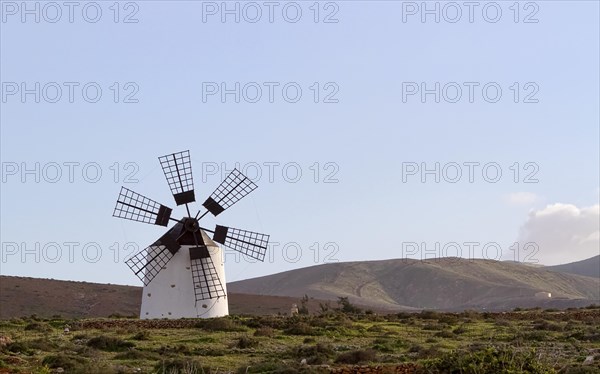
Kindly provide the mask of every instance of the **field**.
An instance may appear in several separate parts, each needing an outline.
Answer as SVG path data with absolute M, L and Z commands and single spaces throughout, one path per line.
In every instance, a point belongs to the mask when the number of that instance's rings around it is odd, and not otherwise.
M 284 316 L 237 316 L 208 320 L 187 319 L 177 320 L 140 320 L 132 318 L 76 319 L 25 317 L 0 321 L 0 373 L 255 373 L 259 372 L 304 373 L 352 372 L 401 373 L 600 373 L 600 308 L 591 307 L 561 311 L 537 309 L 502 313 L 441 313 L 429 311 L 383 315 L 359 312 L 349 304 L 339 308 L 326 308 L 312 315 Z

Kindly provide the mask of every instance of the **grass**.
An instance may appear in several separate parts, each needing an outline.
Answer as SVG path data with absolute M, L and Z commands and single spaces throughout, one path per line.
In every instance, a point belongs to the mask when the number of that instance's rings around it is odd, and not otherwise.
M 52 373 L 62 368 L 69 373 L 186 373 L 323 372 L 322 364 L 337 367 L 354 364 L 389 366 L 414 364 L 425 373 L 476 373 L 480 372 L 535 373 L 583 373 L 600 372 L 600 308 L 562 311 L 534 310 L 505 313 L 443 313 L 430 311 L 387 315 L 328 313 L 317 315 L 288 317 L 280 316 L 234 316 L 210 320 L 143 321 L 135 319 L 104 319 L 70 320 L 55 318 L 47 320 L 29 317 L 0 321 L 0 335 L 10 338 L 10 343 L 0 347 L 0 373 Z M 587 356 L 596 356 L 595 363 L 589 366 L 581 365 Z M 72 327 L 70 334 L 62 331 L 67 324 Z

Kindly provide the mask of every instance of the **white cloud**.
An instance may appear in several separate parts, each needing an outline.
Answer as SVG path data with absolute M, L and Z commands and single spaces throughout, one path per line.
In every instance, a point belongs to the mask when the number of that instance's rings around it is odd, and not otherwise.
M 535 193 L 525 192 L 513 192 L 504 197 L 508 203 L 516 205 L 529 205 L 539 200 L 539 197 Z
M 528 219 L 520 229 L 518 240 L 521 248 L 528 242 L 535 242 L 540 250 L 533 257 L 546 266 L 582 260 L 600 254 L 600 205 L 580 208 L 571 204 L 556 203 L 539 210 L 532 210 L 529 214 Z

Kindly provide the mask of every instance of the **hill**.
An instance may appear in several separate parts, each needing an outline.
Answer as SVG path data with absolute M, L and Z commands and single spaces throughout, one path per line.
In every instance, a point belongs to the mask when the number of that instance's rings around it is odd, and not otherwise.
M 579 275 L 600 278 L 600 255 L 584 260 L 570 263 L 546 267 L 547 270 L 560 272 Z
M 142 287 L 45 279 L 22 277 L 0 276 L 0 319 L 35 315 L 48 318 L 57 315 L 67 318 L 105 317 L 118 315 L 125 316 L 139 315 Z M 252 295 L 229 293 L 230 314 L 246 314 L 261 315 L 282 313 L 288 314 L 293 303 L 299 303 L 299 298 L 262 295 Z M 310 312 L 315 312 L 318 308 L 318 302 L 312 302 L 308 305 Z
M 471 260 L 448 258 L 431 261 L 423 261 L 404 259 L 326 264 L 235 282 L 228 284 L 230 313 L 260 315 L 281 313 L 288 314 L 291 304 L 298 303 L 305 294 L 313 298 L 307 305 L 311 312 L 319 311 L 319 304 L 328 302 L 334 307 L 339 297 L 348 297 L 351 302 L 362 308 L 382 312 L 387 311 L 433 309 L 452 311 L 469 309 L 508 310 L 518 307 L 564 308 L 585 306 L 600 302 L 600 278 L 596 278 L 564 273 L 516 263 L 485 260 Z M 104 317 L 112 315 L 130 316 L 139 314 L 142 289 L 140 287 L 20 277 L 0 276 L 0 319 L 34 314 L 45 317 L 60 315 L 64 317 Z M 551 298 L 539 298 L 534 295 L 541 291 L 551 293 Z
M 352 302 L 387 309 L 430 309 L 453 310 L 476 309 L 506 310 L 516 307 L 527 307 L 538 306 L 559 308 L 597 303 L 600 296 L 600 279 L 558 272 L 516 263 L 474 259 L 443 258 L 425 261 L 403 259 L 325 264 L 232 283 L 227 286 L 231 292 L 300 297 L 305 294 L 316 298 L 334 300 L 341 296 L 348 297 Z M 534 295 L 539 292 L 551 292 L 552 298 L 541 299 Z

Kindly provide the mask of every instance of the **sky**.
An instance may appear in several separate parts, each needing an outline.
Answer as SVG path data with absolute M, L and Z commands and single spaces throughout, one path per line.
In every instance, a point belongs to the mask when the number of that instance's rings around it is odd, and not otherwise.
M 228 282 L 324 263 L 405 258 L 429 259 L 447 256 L 508 260 L 549 265 L 581 260 L 599 254 L 600 58 L 599 2 L 594 1 L 472 2 L 333 1 L 261 2 L 144 1 L 48 2 L 1 1 L 0 44 L 1 104 L 0 123 L 2 176 L 0 206 L 1 252 L 0 274 L 120 284 L 141 284 L 122 260 L 160 238 L 166 228 L 111 217 L 121 185 L 174 208 L 173 217 L 186 216 L 185 207 L 176 207 L 157 157 L 187 149 L 191 154 L 196 196 L 194 213 L 232 168 L 236 166 L 260 187 L 217 218 L 207 216 L 200 223 L 209 229 L 219 224 L 270 234 L 270 250 L 263 264 L 224 251 Z

